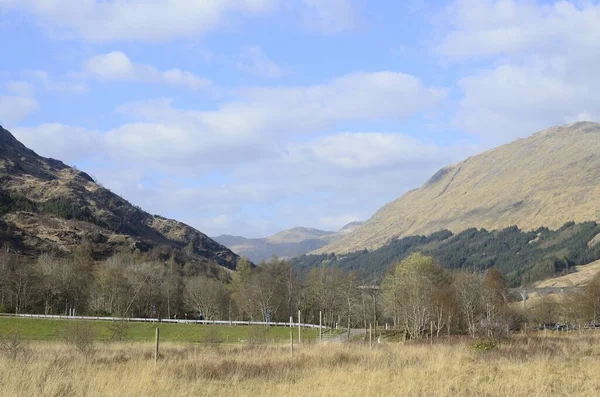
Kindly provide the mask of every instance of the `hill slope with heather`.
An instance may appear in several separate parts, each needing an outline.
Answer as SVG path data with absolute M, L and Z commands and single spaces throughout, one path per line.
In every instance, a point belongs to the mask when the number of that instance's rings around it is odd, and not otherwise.
M 41 157 L 23 145 L 6 130 L 0 127 L 0 245 L 29 256 L 51 251 L 68 254 L 83 243 L 88 244 L 97 259 L 105 258 L 118 251 L 152 251 L 158 255 L 167 256 L 175 254 L 186 261 L 202 265 L 219 265 L 233 270 L 239 258 L 236 254 L 192 227 L 177 221 L 149 214 L 98 184 L 88 175 L 57 160 Z
M 580 222 L 600 220 L 600 123 L 580 122 L 570 125 L 554 127 L 470 158 L 460 163 L 443 168 L 419 189 L 410 192 L 383 207 L 361 227 L 343 238 L 315 251 L 315 253 L 346 253 L 366 249 L 377 249 L 398 238 L 415 235 L 427 235 L 446 229 L 456 233 L 472 228 L 484 228 L 488 230 L 498 230 L 515 225 L 524 230 L 534 230 L 540 227 L 555 229 L 570 221 Z

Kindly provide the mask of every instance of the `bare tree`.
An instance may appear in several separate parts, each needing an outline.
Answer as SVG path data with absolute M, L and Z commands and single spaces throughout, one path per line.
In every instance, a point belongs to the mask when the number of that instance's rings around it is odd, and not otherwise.
M 119 256 L 114 256 L 102 263 L 98 264 L 94 272 L 94 279 L 90 289 L 89 305 L 92 312 L 106 314 L 114 316 L 123 316 L 127 307 L 130 298 L 133 294 L 133 287 L 125 275 L 125 265 Z
M 185 280 L 185 290 L 184 295 L 185 303 L 197 313 L 202 313 L 206 319 L 223 319 L 229 303 L 230 298 L 229 293 L 222 282 L 202 276 L 198 276 Z
M 458 273 L 455 278 L 455 282 L 461 318 L 466 327 L 468 332 L 472 337 L 476 336 L 484 308 L 484 281 L 482 275 L 474 273 L 470 274 L 464 273 Z
M 383 284 L 384 298 L 386 306 L 392 315 L 396 315 L 408 334 L 412 338 L 420 338 L 424 336 L 431 322 L 436 319 L 436 311 L 444 313 L 443 309 L 436 306 L 440 301 L 436 300 L 436 294 L 438 290 L 448 284 L 448 277 L 440 266 L 431 258 L 418 253 L 412 255 L 396 265 L 393 271 L 385 279 Z

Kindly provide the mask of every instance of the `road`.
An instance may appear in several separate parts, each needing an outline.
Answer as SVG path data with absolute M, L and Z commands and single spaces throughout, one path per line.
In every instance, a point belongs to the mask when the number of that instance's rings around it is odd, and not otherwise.
M 324 335 L 324 342 L 339 343 L 343 343 L 347 341 L 348 339 L 348 333 L 346 329 L 342 334 L 335 335 L 327 338 L 326 339 Z M 365 335 L 365 330 L 363 329 L 351 329 L 350 332 L 350 338 L 351 340 Z

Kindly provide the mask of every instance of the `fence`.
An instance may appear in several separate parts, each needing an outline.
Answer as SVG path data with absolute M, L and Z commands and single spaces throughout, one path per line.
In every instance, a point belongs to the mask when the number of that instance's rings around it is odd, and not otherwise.
M 267 322 L 245 321 L 208 320 L 165 319 L 149 318 L 132 318 L 110 317 L 82 316 L 48 315 L 30 314 L 0 314 L 0 317 L 7 317 L 30 318 L 43 319 L 66 320 L 106 321 L 121 321 L 134 322 L 157 323 L 195 324 L 204 325 L 217 325 L 240 326 L 250 326 L 255 325 L 266 326 L 297 327 L 319 329 L 319 325 L 288 322 Z M 324 325 L 322 328 L 325 329 Z

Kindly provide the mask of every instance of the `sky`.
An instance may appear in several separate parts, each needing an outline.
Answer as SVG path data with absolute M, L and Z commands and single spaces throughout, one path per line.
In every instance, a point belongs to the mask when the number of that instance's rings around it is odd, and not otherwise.
M 0 124 L 40 155 L 59 159 L 90 174 L 106 187 L 152 213 L 184 221 L 211 236 L 229 234 L 259 238 L 296 225 L 335 231 L 353 220 L 366 220 L 380 207 L 424 183 L 440 167 L 555 125 L 585 120 L 600 121 L 600 1 L 475 0 L 0 0 Z

